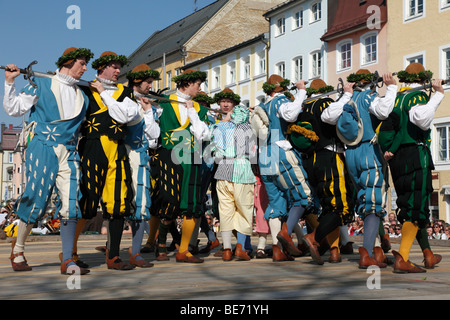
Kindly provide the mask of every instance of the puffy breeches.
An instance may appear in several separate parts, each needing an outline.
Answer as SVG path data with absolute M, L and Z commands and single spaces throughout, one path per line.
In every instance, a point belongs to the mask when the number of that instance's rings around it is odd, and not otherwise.
M 367 214 L 376 213 L 380 218 L 386 214 L 384 209 L 385 207 L 387 193 L 386 172 L 386 167 L 382 158 L 381 153 L 377 145 L 374 145 L 368 142 L 364 142 L 356 148 L 348 148 L 345 155 L 348 171 L 355 183 L 357 191 L 357 213 L 364 219 Z
M 132 202 L 132 214 L 130 218 L 137 221 L 150 219 L 151 195 L 151 187 L 150 158 L 146 151 L 147 150 L 140 151 L 136 151 L 127 146 L 129 161 L 131 169 L 132 181 L 132 189 L 135 196 Z
M 389 163 L 394 184 L 395 189 L 397 194 L 398 220 L 402 223 L 406 221 L 417 223 L 421 229 L 429 222 L 429 214 L 430 216 L 428 201 L 433 190 L 432 183 L 432 178 L 431 174 L 434 167 L 429 149 L 425 146 L 410 145 L 399 148 L 394 157 Z
M 130 215 L 131 201 L 132 197 L 131 176 L 130 168 L 125 146 L 121 143 L 110 139 L 106 136 L 102 136 L 98 139 L 88 139 L 83 141 L 82 150 L 81 166 L 82 170 L 82 182 L 81 186 L 82 196 L 80 203 L 83 213 L 84 218 L 89 219 L 96 216 L 100 199 L 102 200 L 103 214 L 105 218 L 120 218 Z
M 61 219 L 72 219 L 81 218 L 81 214 L 78 209 L 80 170 L 78 152 L 74 149 L 69 151 L 64 145 L 58 145 L 53 147 L 44 144 L 36 138 L 30 142 L 25 154 L 26 170 L 26 177 L 27 181 L 25 189 L 19 201 L 17 209 L 17 213 L 20 219 L 30 224 L 40 220 L 45 214 L 47 206 L 50 202 L 53 191 L 57 194 L 56 202 L 57 213 Z
M 235 230 L 245 235 L 252 235 L 252 229 L 254 206 L 254 184 L 245 184 L 235 183 L 223 180 L 217 180 L 217 192 L 219 203 L 220 227 L 221 231 L 230 231 Z

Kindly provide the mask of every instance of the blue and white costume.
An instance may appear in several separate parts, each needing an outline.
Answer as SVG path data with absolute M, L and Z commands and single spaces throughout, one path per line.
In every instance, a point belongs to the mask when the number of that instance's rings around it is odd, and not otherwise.
M 151 193 L 151 180 L 150 157 L 148 153 L 148 148 L 156 148 L 158 139 L 160 134 L 160 129 L 154 118 L 153 109 L 145 112 L 141 109 L 140 113 L 134 120 L 127 124 L 127 134 L 125 140 L 126 146 L 131 168 L 133 193 L 135 196 L 132 206 L 134 211 L 130 218 L 133 220 L 150 220 Z M 135 91 L 135 96 L 137 95 Z
M 53 190 L 57 192 L 57 211 L 62 220 L 81 218 L 81 213 L 78 206 L 80 173 L 79 167 L 80 159 L 76 149 L 78 141 L 80 124 L 84 119 L 88 104 L 88 100 L 84 93 L 76 86 L 76 79 L 57 73 L 53 78 L 37 78 L 33 80 L 37 88 L 27 85 L 17 97 L 14 84 L 5 84 L 4 108 L 10 116 L 20 116 L 31 110 L 29 121 L 35 124 L 33 139 L 29 143 L 25 154 L 27 183 L 24 191 L 17 205 L 17 213 L 21 220 L 28 224 L 32 224 L 42 218 L 49 203 Z

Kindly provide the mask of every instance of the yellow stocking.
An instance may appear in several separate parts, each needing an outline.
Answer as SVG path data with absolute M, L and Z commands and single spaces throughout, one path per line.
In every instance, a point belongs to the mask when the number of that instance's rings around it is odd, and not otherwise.
M 339 251 L 339 245 L 340 231 L 340 227 L 337 227 L 337 228 L 326 236 L 328 242 L 330 246 L 330 248 L 337 247 Z
M 408 261 L 409 259 L 409 253 L 413 243 L 418 231 L 418 226 L 411 222 L 404 222 L 402 226 L 402 236 L 399 250 L 399 254 L 403 257 L 404 261 Z
M 197 219 L 193 218 L 188 218 L 184 217 L 182 227 L 182 233 L 180 246 L 178 252 L 182 253 L 188 250 L 191 237 L 195 227 Z M 190 256 L 192 256 L 189 252 L 185 255 Z

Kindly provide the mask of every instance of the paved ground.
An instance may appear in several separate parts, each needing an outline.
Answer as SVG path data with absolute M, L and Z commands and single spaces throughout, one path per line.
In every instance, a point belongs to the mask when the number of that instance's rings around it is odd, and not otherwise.
M 147 269 L 136 269 L 129 271 L 107 270 L 105 263 L 104 254 L 93 249 L 104 244 L 104 236 L 98 235 L 81 236 L 79 244 L 79 253 L 82 259 L 90 265 L 90 274 L 81 277 L 77 283 L 74 279 L 68 284 L 69 277 L 59 274 L 59 263 L 58 256 L 61 244 L 59 236 L 29 237 L 26 247 L 26 257 L 33 268 L 31 272 L 12 272 L 9 257 L 11 250 L 9 239 L 0 242 L 0 300 L 7 300 L 73 300 L 102 300 L 107 299 L 160 300 L 184 301 L 181 305 L 176 303 L 174 313 L 183 312 L 182 308 L 190 302 L 191 308 L 194 300 L 198 303 L 235 301 L 252 303 L 273 300 L 281 301 L 296 300 L 381 300 L 423 300 L 450 299 L 450 245 L 446 242 L 432 241 L 433 252 L 443 254 L 443 261 L 434 269 L 422 274 L 393 274 L 391 265 L 377 273 L 371 273 L 358 269 L 358 259 L 357 249 L 361 244 L 361 238 L 353 238 L 355 251 L 354 255 L 344 255 L 342 263 L 332 264 L 327 262 L 322 266 L 315 265 L 309 256 L 294 259 L 295 261 L 274 263 L 271 259 L 224 262 L 219 258 L 213 256 L 214 251 L 206 256 L 203 264 L 176 263 L 173 256 L 170 261 L 162 262 L 154 261 L 154 254 L 143 254 L 146 259 L 155 263 L 154 267 Z M 418 246 L 414 245 L 411 255 L 411 260 L 421 266 L 423 257 Z M 127 248 L 131 243 L 130 235 L 125 235 L 122 242 L 122 258 L 128 258 Z M 392 243 L 392 249 L 398 250 L 399 241 Z M 68 289 L 77 285 L 81 289 Z M 201 246 L 207 241 L 202 237 Z M 257 243 L 254 237 L 252 244 Z M 329 257 L 326 253 L 324 260 Z

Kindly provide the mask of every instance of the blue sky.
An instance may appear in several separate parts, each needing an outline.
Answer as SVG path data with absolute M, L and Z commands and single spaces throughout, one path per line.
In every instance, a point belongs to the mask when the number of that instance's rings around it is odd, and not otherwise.
M 193 13 L 195 6 L 200 9 L 216 1 L 214 0 L 197 0 L 195 5 L 194 0 L 130 0 L 126 1 L 110 0 L 21 0 L 10 1 L 0 0 L 0 28 L 2 35 L 0 42 L 0 66 L 12 63 L 24 69 L 32 60 L 37 60 L 38 64 L 32 67 L 37 71 L 54 71 L 56 67 L 55 63 L 67 47 L 82 47 L 89 48 L 95 54 L 94 59 L 98 58 L 102 52 L 109 50 L 121 55 L 129 55 L 137 49 L 143 42 L 157 30 L 161 30 L 184 17 Z M 0 123 L 21 125 L 23 119 L 7 116 L 3 108 L 4 84 L 4 71 L 0 69 L 0 94 L 2 106 L 0 110 Z M 69 29 L 66 22 L 73 23 L 74 11 L 67 12 L 70 5 L 76 5 L 80 11 L 80 29 Z M 89 65 L 87 70 L 82 79 L 89 80 L 95 76 L 95 71 Z M 17 91 L 27 84 L 23 77 L 17 77 L 16 82 Z

